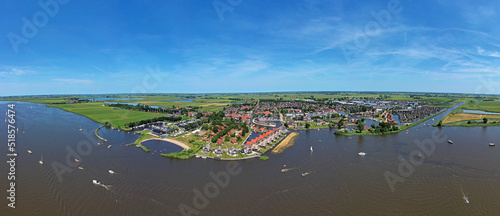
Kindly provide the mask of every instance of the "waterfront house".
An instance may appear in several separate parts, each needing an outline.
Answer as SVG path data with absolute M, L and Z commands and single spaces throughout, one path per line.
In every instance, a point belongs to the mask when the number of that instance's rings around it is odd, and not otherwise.
M 228 151 L 228 154 L 232 156 L 238 156 L 237 151 L 234 147 L 230 147 Z
M 215 155 L 216 153 L 217 156 L 221 156 L 223 152 L 221 147 L 219 146 L 213 149 Z
M 202 151 L 203 153 L 208 154 L 211 150 L 211 145 L 209 144 L 205 145 L 204 144 Z

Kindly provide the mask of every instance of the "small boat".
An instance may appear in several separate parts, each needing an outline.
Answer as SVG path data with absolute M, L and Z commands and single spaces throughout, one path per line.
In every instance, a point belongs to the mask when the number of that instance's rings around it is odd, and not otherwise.
M 78 167 L 78 169 L 83 170 L 85 168 L 81 167 Z
M 98 185 L 103 185 L 101 183 L 96 180 L 93 180 L 93 184 Z
M 453 141 L 452 140 L 448 140 L 446 141 L 450 144 L 453 144 Z
M 301 176 L 306 176 L 310 174 L 311 173 L 306 172 L 301 174 L 303 175 Z
M 79 160 L 75 158 L 76 159 L 74 159 L 76 163 L 79 163 L 80 160 Z
M 116 173 L 112 170 L 107 171 L 111 174 L 115 174 Z
M 80 127 L 79 131 L 83 131 L 82 127 L 81 129 Z
M 41 160 L 39 162 L 40 165 L 43 165 L 43 156 L 41 156 Z
M 98 146 L 102 144 L 101 143 L 97 143 Z
M 468 197 L 464 196 L 463 198 L 465 203 L 468 204 L 469 204 L 469 202 Z
M 288 171 L 290 170 L 285 168 L 280 171 L 283 173 Z
M 200 157 L 203 159 L 204 159 L 208 158 L 205 156 Z
M 107 149 L 108 148 L 109 150 L 112 146 L 113 145 L 108 145 Z
M 359 152 L 358 155 L 361 156 L 365 156 L 367 154 L 364 152 Z
M 489 143 L 489 146 L 495 146 L 495 144 L 493 143 Z
M 323 141 L 319 140 L 320 143 Z
M 27 150 L 28 155 L 29 154 L 32 154 L 32 151 L 31 150 Z
M 319 131 L 321 129 L 318 128 L 317 130 Z
M 313 151 L 313 149 L 311 145 L 310 150 L 312 153 Z
M 422 154 L 419 153 L 418 157 L 421 158 L 422 158 Z

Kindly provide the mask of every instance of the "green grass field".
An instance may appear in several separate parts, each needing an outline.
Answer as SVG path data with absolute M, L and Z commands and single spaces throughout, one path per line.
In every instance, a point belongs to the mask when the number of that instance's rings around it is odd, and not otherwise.
M 44 104 L 59 103 L 63 103 L 68 102 L 64 99 L 68 97 L 56 97 L 52 98 L 46 97 L 40 98 L 42 97 L 24 97 L 20 98 L 3 98 L 0 100 L 7 101 L 14 101 L 25 102 L 40 103 Z
M 482 101 L 480 102 L 471 102 L 463 105 L 459 108 L 465 109 L 474 110 L 480 110 L 489 112 L 493 112 L 500 113 L 500 101 Z
M 69 104 L 50 104 L 47 106 L 59 108 L 64 110 L 85 116 L 95 121 L 103 124 L 106 122 L 110 122 L 112 126 L 122 129 L 126 129 L 124 126 L 125 123 L 137 121 L 145 119 L 150 119 L 156 117 L 164 116 L 163 114 L 155 113 L 151 113 L 129 110 L 117 109 L 107 106 L 103 106 L 104 103 L 99 102 L 95 103 Z

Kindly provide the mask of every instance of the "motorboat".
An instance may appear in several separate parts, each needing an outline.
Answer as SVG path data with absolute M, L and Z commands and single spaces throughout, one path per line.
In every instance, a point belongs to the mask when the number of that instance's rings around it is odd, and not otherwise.
M 107 149 L 108 148 L 109 150 L 112 146 L 113 145 L 108 145 Z
M 81 167 L 78 167 L 78 169 L 83 170 L 85 168 Z
M 306 176 L 310 174 L 311 173 L 306 172 L 301 174 L 303 175 L 301 176 Z
M 41 156 L 41 160 L 39 162 L 40 165 L 43 165 L 43 156 Z
M 361 156 L 365 156 L 367 154 L 364 152 L 359 152 L 358 155 Z
M 448 140 L 446 141 L 450 144 L 453 144 L 453 141 L 452 140 Z
M 80 160 L 79 160 L 75 158 L 76 159 L 74 159 L 76 163 L 79 163 Z
M 112 170 L 107 171 L 111 174 L 117 174 Z
M 313 149 L 311 145 L 310 150 L 312 153 L 313 151 Z
M 28 149 L 27 152 L 28 154 L 32 154 L 32 151 Z
M 489 143 L 489 146 L 495 146 L 495 143 Z
M 280 171 L 283 173 L 288 171 L 290 170 L 285 168 Z

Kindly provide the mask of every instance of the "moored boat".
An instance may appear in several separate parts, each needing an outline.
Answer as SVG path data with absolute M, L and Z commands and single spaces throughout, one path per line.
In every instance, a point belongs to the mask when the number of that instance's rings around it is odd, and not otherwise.
M 367 154 L 364 152 L 359 152 L 358 155 L 361 156 L 365 156 Z
M 495 146 L 495 144 L 493 143 L 489 143 L 489 146 Z

